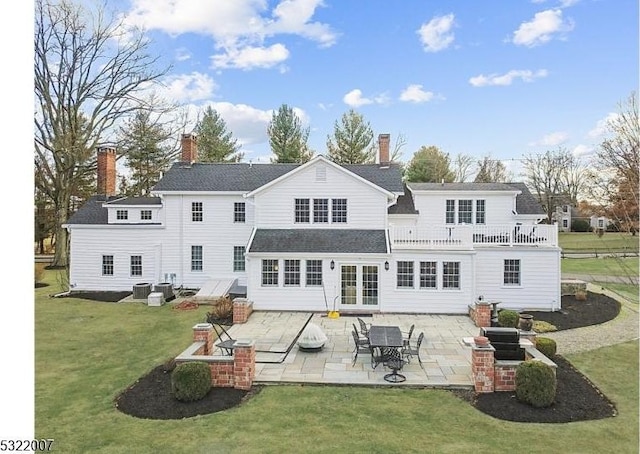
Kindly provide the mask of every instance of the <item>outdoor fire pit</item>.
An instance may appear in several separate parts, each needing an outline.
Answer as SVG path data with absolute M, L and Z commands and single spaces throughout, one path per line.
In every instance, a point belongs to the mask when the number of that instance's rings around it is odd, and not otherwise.
M 300 336 L 297 342 L 299 350 L 308 352 L 321 351 L 328 338 L 323 332 L 320 327 L 312 323 L 309 323 Z

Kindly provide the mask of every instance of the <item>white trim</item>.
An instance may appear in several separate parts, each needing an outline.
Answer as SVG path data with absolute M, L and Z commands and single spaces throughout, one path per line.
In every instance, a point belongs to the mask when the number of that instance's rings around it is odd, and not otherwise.
M 130 228 L 134 229 L 145 228 L 164 229 L 165 228 L 164 224 L 161 224 L 157 222 L 151 223 L 121 223 L 99 224 L 62 224 L 62 228 L 73 229 L 99 229 L 110 228 L 125 229 Z
M 189 195 L 187 196 L 198 195 L 214 196 L 218 195 L 237 195 L 244 196 L 248 191 L 217 191 L 213 190 L 207 191 L 198 191 L 178 190 L 175 191 L 152 191 L 152 195 L 165 196 L 176 196 Z

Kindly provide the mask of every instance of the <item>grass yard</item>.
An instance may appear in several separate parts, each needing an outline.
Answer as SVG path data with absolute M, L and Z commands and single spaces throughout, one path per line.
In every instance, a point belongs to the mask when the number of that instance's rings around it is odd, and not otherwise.
M 595 251 L 600 252 L 618 252 L 622 251 L 633 252 L 638 252 L 639 248 L 639 235 L 633 236 L 627 233 L 607 232 L 601 237 L 592 232 L 585 233 L 571 232 L 559 232 L 559 245 L 564 251 L 589 252 Z
M 447 391 L 331 386 L 269 386 L 242 406 L 226 412 L 173 421 L 140 420 L 121 413 L 113 407 L 113 399 L 124 389 L 161 362 L 180 353 L 191 341 L 191 327 L 205 318 L 206 307 L 191 311 L 175 311 L 168 305 L 150 308 L 141 303 L 100 303 L 76 299 L 51 299 L 46 296 L 59 291 L 53 285 L 35 290 L 35 437 L 55 438 L 54 451 L 68 453 L 186 453 L 201 452 L 234 453 L 343 452 L 398 453 L 418 452 L 459 453 L 498 452 L 513 446 L 529 453 L 586 453 L 595 452 L 638 453 L 638 341 L 569 357 L 618 405 L 619 416 L 603 420 L 562 424 L 525 424 L 492 419 Z M 49 270 L 44 279 L 52 285 L 57 281 Z
M 561 260 L 561 269 L 563 273 L 587 274 L 592 275 L 625 276 L 638 276 L 639 270 L 639 262 L 638 258 L 617 258 L 607 257 L 605 258 L 565 258 Z

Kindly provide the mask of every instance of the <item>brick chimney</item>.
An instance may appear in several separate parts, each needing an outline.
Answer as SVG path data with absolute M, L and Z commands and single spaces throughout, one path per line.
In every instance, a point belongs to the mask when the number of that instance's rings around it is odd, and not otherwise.
M 380 134 L 378 138 L 379 158 L 379 163 L 381 167 L 388 167 L 390 162 L 390 134 Z
M 109 147 L 102 147 L 97 149 L 97 192 L 99 195 L 112 196 L 116 195 L 116 152 L 115 148 Z
M 181 161 L 191 163 L 197 161 L 197 137 L 191 133 L 187 133 L 182 135 L 181 144 L 182 153 L 181 154 Z

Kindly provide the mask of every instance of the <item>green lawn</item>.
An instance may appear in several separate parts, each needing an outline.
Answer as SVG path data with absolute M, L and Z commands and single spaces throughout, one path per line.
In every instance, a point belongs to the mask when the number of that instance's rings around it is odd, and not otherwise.
M 559 232 L 559 245 L 565 252 L 570 251 L 589 251 L 607 252 L 611 251 L 615 252 L 624 251 L 631 252 L 633 251 L 638 252 L 639 248 L 639 236 L 633 236 L 627 233 L 606 232 L 601 238 L 596 233 Z
M 561 260 L 561 268 L 563 273 L 570 273 L 596 275 L 621 276 L 638 276 L 639 268 L 639 262 L 638 258 L 618 258 L 608 257 L 606 258 L 565 258 Z
M 595 452 L 638 453 L 638 341 L 569 357 L 618 405 L 619 416 L 603 420 L 562 424 L 524 424 L 497 420 L 483 414 L 445 390 L 395 389 L 340 386 L 271 386 L 240 407 L 221 413 L 174 421 L 141 420 L 121 413 L 114 408 L 113 400 L 120 392 L 158 364 L 176 355 L 190 344 L 192 326 L 205 318 L 206 309 L 176 311 L 167 306 L 150 308 L 140 303 L 99 303 L 76 299 L 52 299 L 45 296 L 57 290 L 51 286 L 35 290 L 35 437 L 55 438 L 54 451 L 69 453 L 205 453 L 262 453 L 359 452 L 382 453 L 402 452 L 473 453 L 521 449 L 529 453 L 586 453 Z M 45 278 L 51 283 L 56 282 L 50 271 Z

